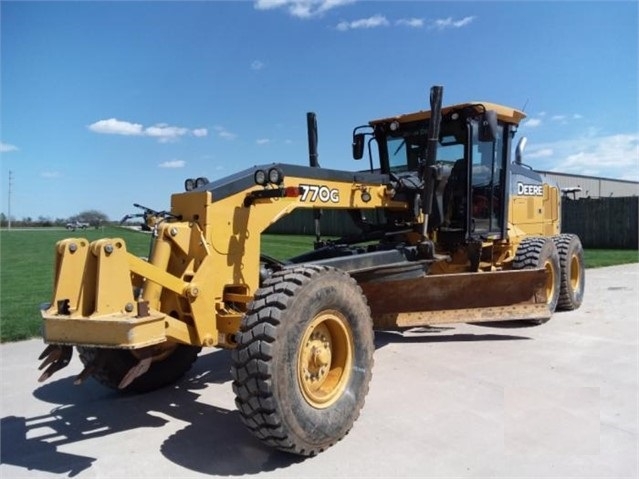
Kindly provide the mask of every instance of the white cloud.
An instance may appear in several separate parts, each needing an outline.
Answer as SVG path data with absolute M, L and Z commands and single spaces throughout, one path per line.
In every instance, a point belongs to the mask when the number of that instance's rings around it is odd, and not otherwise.
M 201 128 L 190 130 L 184 127 L 172 126 L 165 123 L 159 123 L 145 128 L 142 124 L 119 120 L 115 118 L 111 118 L 106 120 L 100 120 L 88 126 L 88 129 L 96 133 L 103 134 L 109 134 L 129 136 L 145 136 L 158 139 L 159 142 L 164 143 L 175 141 L 180 137 L 190 133 L 197 137 L 207 136 L 208 132 L 206 128 Z
M 593 138 L 599 136 L 601 132 L 601 127 L 589 126 L 586 131 L 585 136 L 589 138 Z
M 62 176 L 60 172 L 56 171 L 44 171 L 40 173 L 41 178 L 52 179 L 58 178 Z
M 523 126 L 530 127 L 532 128 L 540 126 L 542 124 L 542 120 L 537 118 L 532 118 L 525 121 L 524 120 Z
M 264 63 L 258 60 L 254 60 L 251 64 L 251 69 L 254 70 L 260 70 L 264 68 Z
M 186 164 L 187 163 L 183 160 L 179 160 L 175 159 L 175 160 L 166 161 L 157 165 L 161 168 L 183 168 Z
M 332 9 L 355 2 L 357 0 L 256 0 L 253 7 L 259 10 L 269 10 L 282 8 L 287 10 L 288 13 L 294 17 L 306 19 L 319 16 Z
M 286 5 L 290 3 L 290 0 L 256 0 L 254 6 L 257 9 L 265 10 L 270 9 L 278 8 Z
M 400 19 L 395 22 L 396 25 L 401 26 L 405 26 L 415 28 L 420 28 L 424 26 L 424 20 L 420 18 L 406 18 L 404 19 Z
M 524 154 L 524 158 L 533 156 L 536 152 L 548 149 L 553 151 L 552 159 L 547 159 L 531 165 L 536 169 L 613 178 L 639 179 L 639 133 L 631 134 L 618 134 L 603 136 L 584 136 L 540 145 L 536 145 L 538 149 L 530 154 Z
M 172 126 L 163 123 L 148 127 L 144 130 L 144 134 L 147 136 L 158 138 L 159 141 L 164 143 L 169 142 L 175 141 L 181 136 L 185 135 L 189 131 L 187 128 Z
M 266 138 L 260 138 L 262 139 L 257 139 L 256 142 L 259 145 L 265 145 L 270 143 L 271 141 L 270 139 Z
M 460 28 L 468 25 L 474 21 L 476 17 L 474 16 L 467 16 L 461 19 L 456 20 L 451 17 L 449 17 L 442 19 L 438 19 L 434 20 L 433 24 L 436 29 L 442 30 L 452 28 Z
M 587 146 L 582 144 L 580 150 L 575 148 L 576 153 L 567 156 L 558 166 L 568 171 L 577 168 L 591 167 L 600 171 L 609 167 L 632 167 L 637 168 L 639 165 L 639 134 L 618 134 L 610 136 L 598 138 L 596 142 Z
M 230 132 L 225 128 L 221 126 L 217 126 L 213 128 L 217 133 L 219 137 L 224 139 L 227 140 L 233 140 L 237 138 L 237 134 Z
M 89 130 L 97 133 L 104 134 L 133 135 L 143 135 L 143 125 L 140 124 L 117 120 L 116 118 L 112 118 L 105 120 L 100 120 L 88 126 Z
M 568 125 L 571 119 L 572 120 L 579 120 L 583 118 L 582 115 L 578 114 L 567 115 L 565 114 L 556 114 L 551 117 L 550 116 L 550 120 L 558 123 L 562 125 Z
M 11 144 L 0 142 L 0 153 L 6 153 L 14 151 L 18 151 L 18 148 L 15 146 Z
M 639 181 L 639 173 L 638 169 L 633 171 L 627 172 L 626 173 L 622 173 L 618 178 L 619 179 L 630 181 L 635 181 L 635 182 Z
M 526 158 L 547 158 L 553 156 L 554 152 L 552 148 L 542 148 L 529 152 L 526 153 Z
M 342 31 L 361 28 L 372 28 L 385 26 L 389 26 L 391 23 L 384 15 L 378 14 L 370 17 L 351 21 L 342 21 L 337 24 L 336 29 Z M 469 16 L 456 20 L 451 17 L 433 20 L 429 24 L 430 28 L 435 28 L 441 30 L 453 28 L 460 28 L 468 25 L 473 22 L 476 18 L 475 16 Z M 394 21 L 392 25 L 400 27 L 421 28 L 426 24 L 425 19 L 413 17 L 411 18 L 402 18 Z
M 391 23 L 382 15 L 378 14 L 373 16 L 366 18 L 356 20 L 349 22 L 343 21 L 338 24 L 336 28 L 341 31 L 346 31 L 350 29 L 373 28 L 387 26 Z

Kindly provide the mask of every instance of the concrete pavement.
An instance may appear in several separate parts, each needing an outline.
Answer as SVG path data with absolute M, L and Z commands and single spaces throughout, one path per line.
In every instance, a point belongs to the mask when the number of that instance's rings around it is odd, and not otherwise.
M 578 312 L 557 313 L 549 323 L 538 327 L 496 329 L 469 325 L 396 333 L 377 333 L 373 379 L 363 412 L 348 437 L 316 458 L 299 458 L 265 448 L 245 430 L 234 407 L 228 351 L 206 350 L 185 379 L 173 387 L 143 395 L 120 395 L 90 380 L 78 387 L 71 382 L 81 368 L 77 355 L 71 365 L 44 384 L 37 383 L 37 356 L 44 347 L 39 340 L 1 345 L 1 477 L 205 477 L 255 475 L 261 477 L 367 477 L 634 478 L 638 476 L 638 412 L 639 264 L 588 270 L 585 300 Z

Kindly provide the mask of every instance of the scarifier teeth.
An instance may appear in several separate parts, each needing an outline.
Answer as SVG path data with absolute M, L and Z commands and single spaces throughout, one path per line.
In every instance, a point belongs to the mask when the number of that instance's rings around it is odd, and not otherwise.
M 150 356 L 142 359 L 134 366 L 130 369 L 120 382 L 118 386 L 119 389 L 124 389 L 130 384 L 137 378 L 147 372 L 152 362 L 152 357 Z
M 38 369 L 41 370 L 47 367 L 47 368 L 38 379 L 39 382 L 44 382 L 53 374 L 57 371 L 65 367 L 69 364 L 72 354 L 72 347 L 68 346 L 52 345 L 48 345 L 39 357 L 39 360 L 45 359 L 44 360 Z
M 80 385 L 90 376 L 97 370 L 101 369 L 105 366 L 107 359 L 103 349 L 97 349 L 93 361 L 89 362 L 78 376 L 74 380 L 74 385 Z
M 74 385 L 79 385 L 83 383 L 86 378 L 90 376 L 96 369 L 96 364 L 92 363 L 86 366 L 82 371 L 74 380 Z
M 42 360 L 46 357 L 49 356 L 51 352 L 55 350 L 58 346 L 56 345 L 47 345 L 47 346 L 38 358 L 38 360 Z M 40 370 L 42 367 L 41 365 Z

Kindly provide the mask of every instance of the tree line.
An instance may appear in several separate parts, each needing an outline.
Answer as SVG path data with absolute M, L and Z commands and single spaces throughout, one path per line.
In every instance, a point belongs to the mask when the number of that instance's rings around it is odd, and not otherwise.
M 108 216 L 102 212 L 97 210 L 86 210 L 67 218 L 53 218 L 45 216 L 38 216 L 37 218 L 25 217 L 21 219 L 17 219 L 11 216 L 11 227 L 53 227 L 55 226 L 64 227 L 69 223 L 73 223 L 77 222 L 86 223 L 93 227 L 97 227 L 110 222 Z M 0 213 L 0 227 L 8 227 L 9 219 L 4 213 Z

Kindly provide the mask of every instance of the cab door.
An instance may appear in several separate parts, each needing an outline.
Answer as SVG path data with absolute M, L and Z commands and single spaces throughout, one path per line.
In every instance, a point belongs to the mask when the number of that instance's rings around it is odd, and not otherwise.
M 469 235 L 479 237 L 495 237 L 501 235 L 504 211 L 504 185 L 505 175 L 503 169 L 503 150 L 504 146 L 503 135 L 503 127 L 499 127 L 497 137 L 492 141 L 480 141 L 478 137 L 478 121 L 471 121 L 472 135 L 469 175 L 470 179 L 469 204 Z

